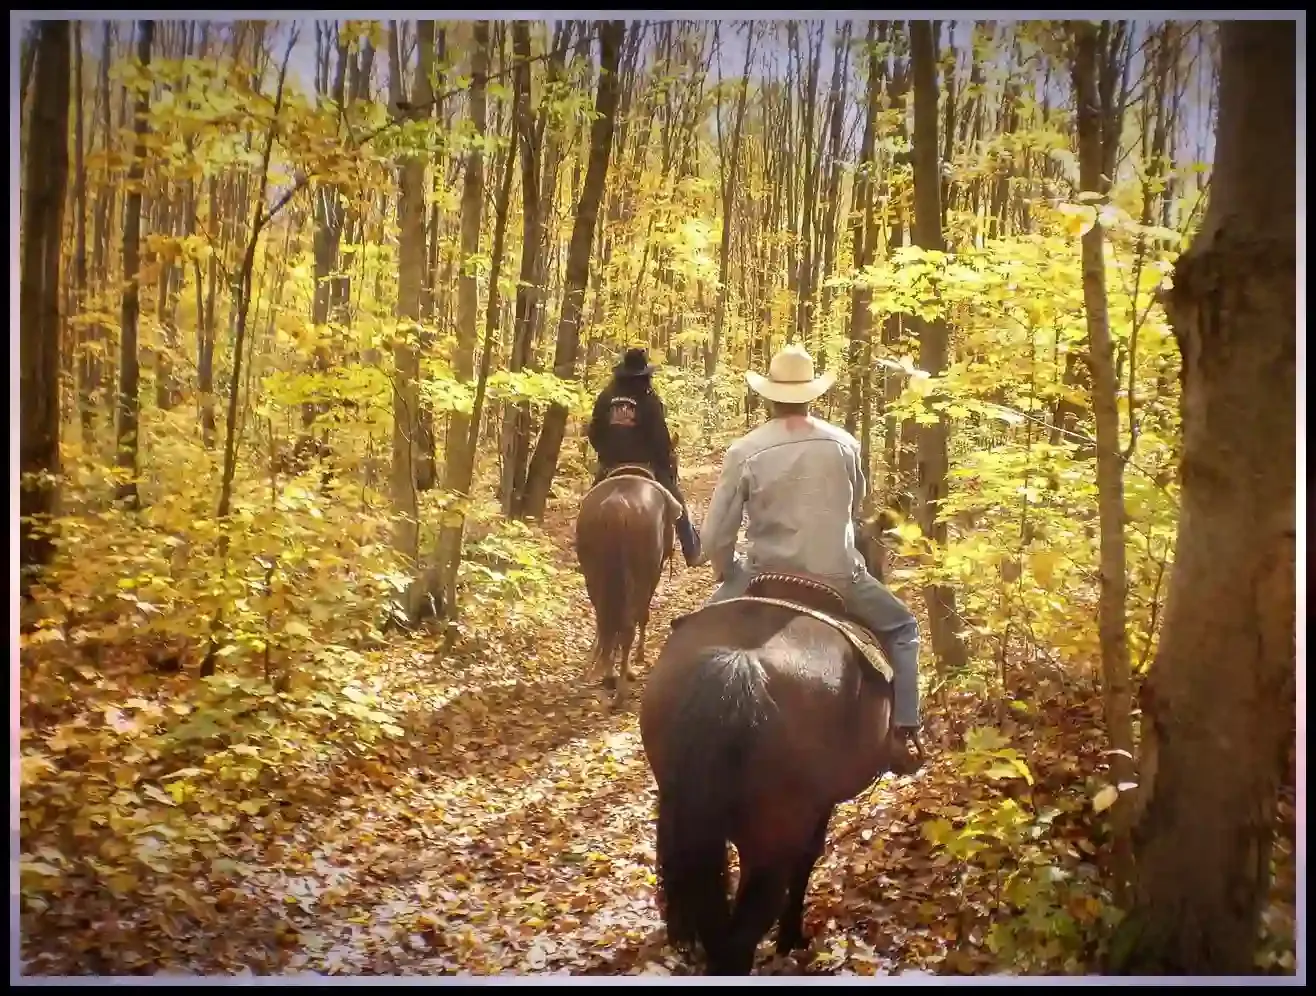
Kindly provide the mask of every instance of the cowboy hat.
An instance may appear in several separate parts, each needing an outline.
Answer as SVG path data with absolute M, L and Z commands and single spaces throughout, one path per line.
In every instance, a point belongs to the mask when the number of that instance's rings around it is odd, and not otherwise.
M 614 366 L 613 371 L 614 376 L 621 377 L 641 377 L 650 375 L 657 369 L 656 365 L 649 362 L 647 350 L 643 348 L 631 348 L 626 351 L 621 362 Z
M 814 400 L 826 392 L 835 382 L 835 373 L 827 372 L 815 377 L 812 358 L 801 345 L 789 344 L 772 356 L 767 377 L 749 370 L 745 375 L 749 387 L 759 395 L 770 401 L 788 404 L 806 403 Z

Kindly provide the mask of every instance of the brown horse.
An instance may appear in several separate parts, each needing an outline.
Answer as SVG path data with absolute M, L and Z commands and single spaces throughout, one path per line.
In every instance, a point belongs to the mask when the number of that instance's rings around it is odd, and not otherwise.
M 618 709 L 625 701 L 630 673 L 630 653 L 635 645 L 637 664 L 644 664 L 644 647 L 652 597 L 660 581 L 662 568 L 673 553 L 675 523 L 681 509 L 670 493 L 656 483 L 649 469 L 627 464 L 614 469 L 584 497 L 577 517 L 575 546 L 588 594 L 595 612 L 596 634 L 590 673 L 604 672 L 604 686 L 614 689 L 613 706 Z M 619 655 L 620 659 L 614 679 L 614 663 Z
M 649 674 L 639 716 L 643 745 L 658 786 L 657 871 L 669 942 L 680 948 L 703 947 L 711 975 L 749 974 L 758 944 L 776 922 L 778 953 L 804 947 L 803 906 L 810 875 L 825 846 L 828 825 L 836 805 L 855 797 L 890 767 L 893 688 L 844 634 L 798 605 L 845 618 L 840 596 L 824 585 L 786 575 L 755 578 L 748 595 L 779 600 L 718 602 L 673 623 L 673 632 Z M 733 904 L 728 904 L 728 841 L 737 848 L 741 875 Z

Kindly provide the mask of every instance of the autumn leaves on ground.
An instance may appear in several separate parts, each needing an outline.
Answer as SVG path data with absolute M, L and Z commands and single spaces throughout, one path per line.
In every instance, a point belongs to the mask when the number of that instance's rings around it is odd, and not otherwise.
M 163 720 L 176 726 L 191 712 L 173 686 L 149 675 L 139 697 L 126 688 L 134 661 L 96 677 L 90 698 L 49 727 L 45 748 L 63 759 L 68 783 L 105 776 L 117 782 L 116 798 L 186 818 L 143 826 L 134 838 L 115 843 L 113 818 L 90 816 L 69 827 L 67 810 L 48 809 L 28 871 L 59 881 L 47 903 L 25 913 L 26 969 L 38 973 L 309 971 L 333 973 L 664 972 L 689 970 L 663 943 L 653 890 L 653 790 L 632 711 L 612 716 L 600 691 L 581 682 L 592 636 L 592 618 L 578 578 L 567 572 L 568 608 L 553 626 L 522 633 L 513 644 L 472 637 L 447 654 L 432 639 L 399 639 L 357 659 L 349 698 L 388 714 L 391 728 L 367 749 L 345 751 L 319 766 L 303 752 L 267 782 L 255 777 L 232 810 L 217 811 L 205 801 L 218 770 L 252 757 L 274 766 L 251 742 L 197 751 L 187 767 L 170 771 L 135 752 L 132 740 Z M 827 926 L 827 943 L 777 970 L 866 972 L 979 964 L 966 932 L 984 913 L 947 900 L 916 832 L 922 817 L 958 812 L 935 767 L 921 787 L 887 782 L 837 818 L 839 841 L 817 873 L 808 921 Z M 697 606 L 712 588 L 707 568 L 666 578 L 657 597 L 649 658 L 656 654 L 672 616 Z M 551 511 L 548 526 L 565 560 L 570 558 L 574 495 Z M 102 880 L 68 866 L 58 842 L 80 851 L 99 845 Z M 696 509 L 707 498 L 717 467 L 705 463 L 685 475 Z M 30 795 L 29 812 L 46 800 Z M 100 754 L 113 741 L 118 757 Z
M 344 688 L 312 693 L 275 717 L 268 702 L 220 679 L 212 701 L 195 703 L 194 679 L 145 673 L 135 648 L 92 669 L 50 656 L 24 695 L 42 733 L 25 725 L 25 878 L 43 881 L 43 898 L 24 909 L 25 970 L 43 974 L 189 972 L 443 973 L 466 972 L 681 973 L 692 969 L 663 944 L 653 879 L 653 786 L 631 710 L 612 716 L 601 691 L 581 681 L 592 635 L 592 613 L 574 569 L 563 566 L 560 616 L 512 634 L 468 633 L 447 649 L 440 638 L 398 637 L 361 655 L 345 650 Z M 1032 880 L 1009 873 L 970 877 L 956 859 L 1016 841 L 1022 809 L 992 787 L 1033 768 L 1039 776 L 1025 800 L 1057 838 L 1014 853 L 1050 874 L 1073 874 L 1095 891 L 1075 890 L 1065 921 L 1093 928 L 1102 911 L 1081 778 L 1100 767 L 1096 714 L 1039 717 L 1026 725 L 1046 747 L 1027 759 L 1000 743 L 978 739 L 979 784 L 971 784 L 942 758 L 917 779 L 885 779 L 858 801 L 841 807 L 809 897 L 805 925 L 824 936 L 809 952 L 760 966 L 777 973 L 983 972 L 1010 967 L 1013 947 L 988 937 L 1000 932 L 999 891 L 1010 881 L 1024 910 Z M 657 653 L 671 618 L 700 604 L 713 584 L 705 567 L 663 578 L 650 631 L 649 660 Z M 928 740 L 941 753 L 983 705 L 963 696 L 942 700 Z M 565 565 L 570 565 L 576 493 L 555 501 L 545 526 Z M 946 851 L 951 825 L 1004 801 L 1006 816 L 979 813 L 981 843 Z M 706 459 L 684 473 L 696 516 L 704 509 L 718 466 Z M 79 672 L 79 700 L 49 714 L 51 684 L 73 678 Z M 1053 911 L 1012 943 L 1055 944 Z

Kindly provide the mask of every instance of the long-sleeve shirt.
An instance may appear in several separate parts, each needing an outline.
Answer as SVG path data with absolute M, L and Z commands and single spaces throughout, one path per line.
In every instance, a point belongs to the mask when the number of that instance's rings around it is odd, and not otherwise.
M 843 429 L 810 416 L 798 415 L 772 419 L 735 442 L 727 451 L 721 476 L 703 524 L 700 539 L 718 576 L 727 577 L 743 517 L 748 515 L 746 556 L 751 573 L 776 570 L 793 571 L 835 581 L 849 581 L 865 565 L 855 545 L 855 526 L 866 490 L 858 441 Z

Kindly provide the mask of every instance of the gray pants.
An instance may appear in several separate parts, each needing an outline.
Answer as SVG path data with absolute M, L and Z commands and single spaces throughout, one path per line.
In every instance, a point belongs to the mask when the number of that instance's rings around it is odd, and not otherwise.
M 880 582 L 864 571 L 848 584 L 839 588 L 850 612 L 873 632 L 892 666 L 894 674 L 894 723 L 898 726 L 916 727 L 920 725 L 919 716 L 918 658 L 919 638 L 917 621 L 912 612 Z M 743 555 L 737 554 L 728 576 L 709 599 L 710 603 L 744 595 L 752 576 Z

